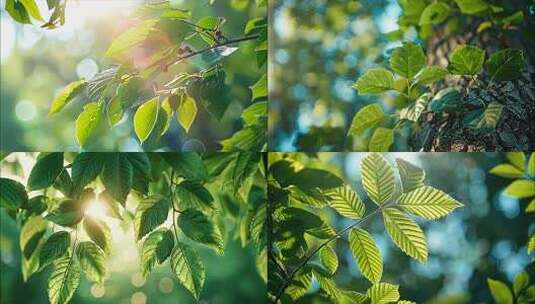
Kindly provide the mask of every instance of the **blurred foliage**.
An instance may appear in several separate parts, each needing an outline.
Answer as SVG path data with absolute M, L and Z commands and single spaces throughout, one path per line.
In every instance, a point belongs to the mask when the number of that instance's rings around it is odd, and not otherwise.
M 84 94 L 72 102 L 60 113 L 51 118 L 46 115 L 55 97 L 61 92 L 61 88 L 79 78 L 89 80 L 107 70 L 109 66 L 118 63 L 103 56 L 114 38 L 133 26 L 135 18 L 131 12 L 140 11 L 141 1 L 112 1 L 108 3 L 97 2 L 59 1 L 65 5 L 65 23 L 53 29 L 38 28 L 34 25 L 22 25 L 15 22 L 4 9 L 7 4 L 4 0 L 2 4 L 2 76 L 1 90 L 2 98 L 2 149 L 13 151 L 37 151 L 50 150 L 75 151 L 80 149 L 75 140 L 74 121 L 86 103 L 96 101 L 94 94 Z M 257 107 L 246 116 L 242 117 L 242 111 L 254 102 L 265 103 L 260 92 L 252 90 L 266 71 L 266 66 L 258 63 L 260 50 L 256 42 L 249 39 L 239 44 L 227 54 L 215 54 L 198 56 L 182 62 L 157 79 L 162 86 L 176 75 L 183 73 L 195 73 L 209 69 L 225 69 L 224 83 L 228 96 L 228 107 L 220 108 L 217 116 L 220 120 L 212 118 L 207 110 L 199 104 L 196 114 L 190 108 L 185 114 L 170 118 L 169 128 L 162 138 L 142 147 L 135 138 L 131 119 L 139 103 L 148 100 L 154 89 L 153 81 L 148 81 L 136 90 L 125 90 L 134 95 L 134 104 L 124 108 L 126 118 L 122 120 L 114 127 L 110 129 L 105 113 L 90 133 L 98 134 L 87 141 L 86 150 L 173 150 L 196 151 L 223 149 L 229 150 L 236 149 L 235 141 L 220 142 L 241 130 L 241 136 L 254 134 L 259 138 L 264 132 L 250 132 L 265 123 L 266 107 Z M 191 12 L 191 20 L 197 21 L 206 16 L 217 16 L 226 21 L 220 34 L 222 39 L 242 38 L 248 22 L 252 19 L 265 19 L 266 10 L 261 1 L 173 1 L 169 4 Z M 144 46 L 133 50 L 129 56 L 140 59 L 135 64 L 144 64 L 151 53 L 168 44 L 168 38 L 154 35 L 149 37 Z M 45 3 L 37 1 L 44 19 L 48 19 L 55 9 L 48 10 Z M 252 143 L 257 145 L 251 149 L 260 150 L 265 140 L 260 139 Z M 202 47 L 188 40 L 188 46 L 191 50 Z M 197 103 L 201 102 L 204 97 L 195 97 Z M 167 1 L 160 1 L 159 5 L 168 5 Z M 105 97 L 106 104 L 113 101 Z M 218 95 L 212 91 L 212 99 Z M 35 24 L 42 22 L 31 19 Z M 171 113 L 167 109 L 161 113 Z M 205 18 L 204 23 L 211 21 Z
M 31 153 L 14 153 L 2 160 L 1 171 L 0 217 L 2 226 L 0 238 L 2 264 L 1 303 L 41 303 L 49 301 L 54 304 L 103 302 L 150 303 L 176 303 L 177 298 L 183 303 L 210 302 L 230 303 L 241 302 L 262 302 L 265 298 L 265 281 L 267 276 L 265 230 L 265 180 L 261 171 L 262 155 L 254 152 L 202 154 L 190 153 L 181 154 L 139 153 L 42 153 L 37 156 Z
M 364 225 L 377 243 L 384 262 L 383 281 L 398 285 L 401 297 L 420 303 L 490 303 L 494 301 L 487 283 L 488 279 L 500 280 L 511 287 L 516 276 L 526 270 L 532 285 L 535 277 L 535 268 L 532 260 L 533 253 L 528 254 L 526 241 L 535 230 L 533 213 L 526 214 L 522 211 L 527 207 L 530 200 L 525 198 L 518 199 L 503 192 L 509 181 L 488 172 L 496 166 L 506 161 L 506 154 L 494 153 L 389 153 L 383 155 L 392 163 L 395 158 L 400 158 L 422 168 L 426 173 L 425 184 L 434 186 L 461 202 L 465 205 L 443 219 L 436 221 L 415 220 L 425 232 L 429 253 L 428 262 L 422 264 L 410 259 L 395 246 L 386 234 L 382 221 L 370 221 Z M 367 197 L 361 186 L 362 175 L 359 166 L 366 153 L 277 153 L 270 156 L 272 161 L 283 160 L 296 164 L 296 168 L 313 168 L 327 171 L 348 183 L 362 199 Z M 365 291 L 371 285 L 360 271 L 351 252 L 346 235 L 334 241 L 339 264 L 332 279 L 341 290 Z M 339 232 L 356 221 L 340 215 L 333 208 L 314 208 L 312 212 Z M 313 278 L 311 286 L 297 303 L 331 303 L 321 289 L 321 282 Z M 304 253 L 309 254 L 324 241 L 308 236 Z M 309 261 L 321 266 L 321 259 L 317 254 Z M 269 264 L 269 275 L 273 275 L 275 265 Z M 374 204 L 364 200 L 366 207 L 372 209 Z M 270 279 L 268 290 L 274 288 Z M 527 156 L 524 161 L 527 168 Z

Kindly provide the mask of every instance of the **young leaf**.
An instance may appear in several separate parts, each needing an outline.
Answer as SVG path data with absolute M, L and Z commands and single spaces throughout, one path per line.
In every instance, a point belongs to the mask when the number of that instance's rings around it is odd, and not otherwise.
M 490 170 L 489 173 L 502 177 L 507 178 L 519 178 L 523 176 L 524 172 L 512 165 L 508 164 L 499 164 Z
M 535 175 L 535 153 L 531 153 L 528 163 L 528 166 L 527 173 L 532 176 Z
M 439 190 L 429 186 L 423 186 L 406 193 L 402 194 L 399 200 L 399 206 L 408 211 L 414 214 L 430 220 L 437 219 L 445 216 L 457 208 L 463 205 L 445 193 Z
M 83 225 L 84 229 L 89 237 L 96 245 L 102 249 L 104 253 L 108 255 L 111 250 L 111 233 L 110 229 L 105 222 L 97 219 L 93 219 L 87 215 L 83 221 Z
M 29 15 L 23 3 L 15 0 L 6 0 L 5 5 L 5 9 L 13 19 L 20 23 L 25 24 L 29 24 L 31 23 Z
M 416 101 L 400 111 L 399 113 L 399 117 L 400 119 L 404 119 L 415 122 L 419 122 L 418 121 L 421 115 L 426 108 L 431 98 L 431 94 L 430 93 L 426 93 L 422 95 L 421 95 Z
M 508 152 L 507 154 L 506 152 L 506 157 L 509 162 L 519 169 L 523 171 L 525 170 L 525 164 L 526 160 L 525 155 L 523 152 Z
M 221 256 L 223 253 L 223 240 L 220 232 L 218 226 L 213 223 L 213 221 L 201 212 L 194 209 L 187 209 L 182 211 L 178 218 L 178 225 L 186 236 L 192 240 L 199 242 L 212 248 Z
M 390 148 L 394 141 L 394 133 L 393 129 L 378 127 L 374 132 L 370 140 L 369 145 L 369 151 L 378 152 L 388 152 Z
M 488 9 L 489 5 L 486 1 L 482 0 L 455 0 L 461 11 L 461 13 L 466 14 L 475 14 L 480 13 Z
M 425 8 L 425 9 L 422 13 L 419 21 L 419 25 L 428 25 L 430 24 L 434 25 L 438 24 L 442 22 L 449 16 L 450 12 L 450 6 L 443 2 L 433 2 Z
M 189 291 L 190 291 L 196 300 L 199 300 L 206 276 L 204 267 L 198 255 L 192 247 L 184 243 L 178 242 L 171 255 L 171 267 L 181 285 Z
M 474 75 L 479 74 L 482 70 L 485 59 L 485 51 L 477 47 L 464 45 L 461 45 L 456 47 L 452 54 L 450 58 L 450 63 L 448 69 L 452 74 L 459 75 Z
M 390 303 L 398 301 L 400 296 L 399 291 L 399 286 L 387 283 L 378 283 L 373 285 L 368 289 L 367 294 L 373 304 L 383 304 Z
M 491 77 L 491 81 L 505 81 L 519 79 L 522 75 L 522 70 L 526 64 L 522 50 L 504 49 L 493 54 L 489 59 L 486 64 L 486 68 Z
M 127 32 L 123 33 L 118 37 L 114 39 L 111 45 L 106 52 L 106 57 L 114 57 L 124 52 L 141 43 L 146 40 L 150 33 L 154 30 L 156 25 L 159 21 L 156 19 L 148 19 L 131 28 Z
M 405 42 L 403 46 L 399 47 L 394 50 L 390 59 L 390 65 L 393 71 L 405 78 L 412 78 L 425 66 L 426 62 L 426 58 L 424 53 L 422 47 L 416 44 L 409 42 Z
M 50 304 L 67 304 L 70 300 L 79 284 L 81 271 L 78 260 L 70 255 L 66 255 L 54 263 L 54 269 L 49 278 L 48 288 L 48 292 Z
M 492 296 L 496 302 L 498 304 L 513 304 L 513 296 L 510 290 L 507 286 L 507 285 L 500 281 L 491 279 L 487 279 L 487 280 Z
M 39 262 L 41 267 L 45 267 L 50 263 L 66 254 L 70 245 L 70 234 L 65 231 L 61 231 L 53 234 L 45 241 L 39 253 Z
M 381 255 L 378 247 L 369 233 L 362 229 L 354 228 L 349 231 L 349 242 L 351 251 L 355 259 L 362 274 L 372 283 L 376 283 L 380 282 L 382 276 L 383 268 Z
M 77 155 L 72 163 L 72 173 L 73 189 L 75 193 L 79 193 L 82 189 L 96 178 L 101 172 L 104 166 L 105 154 L 101 153 L 88 152 L 84 153 L 81 153 Z
M 154 196 L 146 198 L 140 201 L 136 209 L 134 223 L 136 234 L 136 239 L 139 240 L 152 231 L 157 227 L 164 223 L 167 218 L 170 206 L 169 202 L 166 198 Z
M 80 146 L 85 147 L 85 146 L 89 139 L 96 129 L 100 121 L 102 113 L 102 105 L 96 102 L 92 102 L 85 105 L 83 111 L 76 120 L 75 125 L 75 129 L 76 137 L 77 141 Z
M 4 178 L 0 178 L 0 206 L 7 209 L 11 209 L 15 210 L 25 205 L 28 201 L 28 196 L 25 189 L 24 185 L 18 182 L 11 179 Z
M 116 124 L 120 122 L 124 115 L 124 110 L 120 99 L 116 97 L 111 100 L 108 104 L 106 108 L 107 116 L 110 127 L 112 127 L 116 125 Z
M 336 255 L 336 254 L 332 248 L 328 246 L 324 246 L 320 251 L 319 253 L 320 261 L 330 274 L 334 274 L 336 271 L 338 267 L 338 259 Z
M 198 109 L 197 110 L 197 105 L 194 99 L 188 95 L 184 95 L 181 103 L 176 111 L 176 117 L 179 124 L 183 127 L 186 132 L 190 132 L 189 131 L 196 117 Z
M 360 219 L 363 215 L 365 211 L 365 207 L 363 202 L 357 194 L 348 184 L 344 186 L 328 190 L 325 194 L 327 195 L 330 205 L 333 208 L 341 215 L 352 219 Z
M 533 196 L 535 196 L 535 181 L 531 180 L 514 180 L 504 191 L 504 193 L 509 196 L 521 199 Z
M 390 90 L 394 90 L 394 75 L 389 71 L 383 68 L 375 68 L 367 71 L 364 75 L 359 78 L 353 87 L 358 90 L 359 94 L 376 94 L 384 92 Z
M 50 116 L 61 111 L 71 100 L 75 97 L 86 87 L 87 83 L 84 79 L 76 81 L 69 84 L 60 92 L 54 100 L 52 104 L 48 115 Z
M 19 2 L 23 4 L 26 10 L 30 16 L 39 21 L 45 22 L 44 21 L 44 20 L 40 13 L 39 9 L 36 3 L 35 4 L 35 0 L 19 0 Z
M 378 205 L 382 205 L 391 199 L 395 189 L 395 180 L 393 168 L 384 157 L 377 153 L 371 153 L 363 158 L 361 168 L 362 166 L 362 180 L 363 186 L 370 198 Z
M 515 276 L 513 283 L 513 287 L 514 295 L 518 296 L 524 288 L 525 289 L 529 284 L 529 276 L 527 272 L 523 271 L 522 271 Z
M 386 117 L 381 107 L 378 103 L 374 103 L 366 106 L 360 109 L 354 117 L 348 133 L 348 135 L 360 135 L 367 129 L 375 127 Z
M 87 274 L 88 279 L 99 284 L 103 283 L 106 274 L 105 259 L 105 254 L 98 246 L 91 242 L 87 241 L 78 244 L 76 249 L 76 253 L 80 264 L 81 269 Z
M 172 232 L 167 229 L 162 228 L 151 233 L 146 239 L 143 244 L 141 259 L 141 266 L 144 278 L 146 278 L 153 268 L 156 263 L 161 264 L 169 257 L 171 253 L 174 246 L 174 237 Z
M 427 85 L 442 79 L 449 74 L 448 70 L 442 67 L 438 66 L 427 66 L 419 72 L 416 76 L 416 83 L 424 85 Z
M 396 158 L 396 161 L 398 168 L 402 185 L 403 191 L 405 193 L 409 192 L 417 188 L 424 186 L 425 172 L 420 168 L 400 158 Z
M 29 176 L 27 186 L 30 191 L 42 189 L 47 188 L 53 185 L 60 173 L 64 170 L 63 165 L 63 153 L 40 153 L 37 158 L 37 162 L 32 169 Z
M 100 176 L 103 183 L 108 193 L 117 201 L 124 205 L 124 204 L 133 184 L 133 167 L 126 153 L 111 153 L 107 155 L 102 172 Z
M 268 95 L 267 76 L 266 74 L 263 74 L 261 78 L 252 86 L 250 88 L 252 92 L 252 102 L 262 101 L 266 100 Z
M 159 97 L 156 97 L 148 101 L 147 101 L 139 107 L 134 115 L 134 130 L 140 142 L 142 143 L 146 141 L 155 127 L 158 117 L 158 113 L 160 108 L 159 103 Z
M 420 227 L 412 220 L 395 208 L 387 208 L 382 210 L 382 212 L 386 229 L 392 240 L 400 249 L 408 255 L 423 263 L 427 261 L 428 252 L 425 237 Z

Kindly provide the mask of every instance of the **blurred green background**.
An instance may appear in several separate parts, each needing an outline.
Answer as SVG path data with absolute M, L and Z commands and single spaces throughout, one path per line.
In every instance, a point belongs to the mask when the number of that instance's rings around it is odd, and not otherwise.
M 308 1 L 282 0 L 275 1 L 272 10 L 272 37 L 270 45 L 270 90 L 269 143 L 271 151 L 343 151 L 345 146 L 345 138 L 353 117 L 360 108 L 368 104 L 381 101 L 386 112 L 394 112 L 394 96 L 384 94 L 380 96 L 360 96 L 352 87 L 356 80 L 368 69 L 382 64 L 394 48 L 400 45 L 400 41 L 394 43 L 390 42 L 387 34 L 398 29 L 397 20 L 401 10 L 396 0 L 364 0 L 356 1 L 334 0 L 314 0 Z M 407 151 L 406 143 L 399 139 L 394 150 Z M 367 150 L 364 142 L 356 142 L 354 149 Z M 417 32 L 408 32 L 404 38 L 408 40 L 414 40 Z
M 531 275 L 531 285 L 535 280 L 535 267 L 527 252 L 526 245 L 530 235 L 535 231 L 535 222 L 533 212 L 529 215 L 523 212 L 530 199 L 519 200 L 508 197 L 501 192 L 512 181 L 487 173 L 491 168 L 500 163 L 506 162 L 504 153 L 388 153 L 383 155 L 393 164 L 396 158 L 401 158 L 423 168 L 426 172 L 426 184 L 442 190 L 463 203 L 464 207 L 457 209 L 445 218 L 434 221 L 425 221 L 414 217 L 425 233 L 429 251 L 428 263 L 422 264 L 410 258 L 397 248 L 386 233 L 381 217 L 377 215 L 363 225 L 372 235 L 380 248 L 384 267 L 382 281 L 400 285 L 401 298 L 421 303 L 445 303 L 450 304 L 473 303 L 494 303 L 487 285 L 487 278 L 499 279 L 511 286 L 514 276 L 525 269 Z M 360 162 L 365 153 L 318 153 L 324 164 L 320 166 L 333 170 L 346 180 L 365 202 L 368 212 L 375 208 L 366 195 L 361 183 Z M 347 234 L 335 242 L 340 264 L 334 278 L 338 287 L 360 292 L 366 291 L 370 284 L 360 273 L 348 246 Z M 355 221 L 339 216 L 332 208 L 323 208 L 319 215 L 328 220 L 338 232 Z M 297 303 L 325 303 L 323 299 L 314 292 L 320 288 L 316 281 L 311 291 Z M 318 244 L 310 244 L 310 248 L 315 248 Z M 317 255 L 313 260 L 319 262 Z
M 187 290 L 179 285 L 168 261 L 156 266 L 145 280 L 141 274 L 140 258 L 141 242 L 136 243 L 134 235 L 133 219 L 125 215 L 123 221 L 103 215 L 103 211 L 98 209 L 87 212 L 91 216 L 95 216 L 104 221 L 111 228 L 112 248 L 111 254 L 107 259 L 107 277 L 102 287 L 87 280 L 84 274 L 81 275 L 80 284 L 70 303 L 137 304 L 156 304 L 195 303 L 194 299 Z M 206 271 L 206 277 L 199 303 L 229 304 L 238 303 L 264 303 L 266 299 L 266 284 L 259 274 L 256 265 L 256 250 L 251 243 L 242 249 L 240 241 L 234 237 L 239 229 L 234 221 L 222 217 L 226 231 L 224 256 L 217 256 L 213 250 L 198 244 L 190 243 L 199 254 Z M 0 212 L 0 304 L 35 304 L 48 303 L 47 289 L 48 279 L 53 267 L 48 267 L 43 271 L 34 275 L 25 284 L 21 270 L 21 256 L 19 242 L 20 229 L 18 224 L 1 207 Z M 24 184 L 35 161 L 36 153 L 11 153 L 0 165 L 1 176 L 14 179 Z M 129 199 L 126 208 L 132 213 L 135 209 L 135 203 Z M 171 216 L 164 225 L 168 226 L 172 225 Z M 188 243 L 187 238 L 182 235 L 181 240 Z
M 74 122 L 87 100 L 76 100 L 58 115 L 51 118 L 47 116 L 51 103 L 58 92 L 67 84 L 82 77 L 89 80 L 98 72 L 107 68 L 113 62 L 104 58 L 104 54 L 112 39 L 131 26 L 132 20 L 128 15 L 139 6 L 142 0 L 95 0 L 69 1 L 66 12 L 66 25 L 54 30 L 40 29 L 39 24 L 23 25 L 14 22 L 4 9 L 6 0 L 0 0 L 1 49 L 0 114 L 1 121 L 0 146 L 2 150 L 15 151 L 79 151 L 74 135 Z M 186 151 L 195 150 L 213 150 L 219 148 L 219 141 L 230 136 L 242 127 L 240 116 L 243 108 L 250 104 L 250 91 L 248 87 L 254 84 L 266 70 L 257 66 L 253 41 L 239 44 L 239 50 L 222 60 L 227 76 L 227 82 L 231 87 L 232 102 L 221 122 L 214 120 L 199 104 L 199 113 L 188 135 L 173 121 L 170 131 L 161 139 L 160 150 Z M 212 6 L 209 0 L 173 0 L 183 8 L 191 10 L 194 21 L 206 16 L 218 16 L 226 18 L 224 33 L 229 38 L 241 37 L 247 21 L 255 17 L 267 15 L 265 7 L 259 9 L 253 0 L 216 1 Z M 128 117 L 111 130 L 103 124 L 95 141 L 90 146 L 97 150 L 137 151 L 141 149 L 134 135 L 131 120 L 132 113 L 128 113 Z M 198 72 L 197 63 L 192 61 L 178 69 Z M 45 19 L 49 16 L 45 0 L 39 0 L 40 9 Z

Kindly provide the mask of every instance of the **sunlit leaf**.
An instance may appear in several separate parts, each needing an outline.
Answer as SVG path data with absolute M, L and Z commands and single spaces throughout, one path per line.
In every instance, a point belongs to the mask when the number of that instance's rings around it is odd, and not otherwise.
M 156 24 L 158 23 L 158 19 L 148 19 L 131 28 L 114 39 L 112 43 L 106 52 L 106 57 L 113 57 L 122 53 L 128 50 L 144 41 L 155 28 Z
M 158 113 L 160 109 L 159 102 L 159 97 L 157 97 L 145 102 L 139 107 L 134 115 L 133 122 L 134 120 L 134 129 L 137 136 L 140 142 L 142 143 L 146 141 L 155 127 L 158 117 Z
M 361 218 L 365 211 L 365 207 L 363 202 L 354 190 L 350 186 L 346 185 L 344 186 L 328 190 L 326 194 L 328 198 L 330 206 L 343 216 L 354 219 L 358 219 Z
M 406 193 L 402 194 L 399 200 L 399 206 L 411 213 L 431 220 L 440 218 L 445 216 L 452 212 L 453 210 L 462 206 L 459 202 L 440 190 L 434 188 L 429 186 L 423 186 Z
M 76 254 L 78 258 L 80 265 L 81 269 L 85 272 L 89 280 L 102 284 L 106 275 L 105 256 L 104 252 L 98 246 L 91 242 L 86 241 L 78 244 L 76 248 Z
M 91 240 L 98 246 L 102 249 L 105 254 L 110 254 L 111 250 L 111 230 L 104 221 L 96 219 L 92 219 L 90 216 L 86 216 L 83 221 L 83 225 L 84 229 Z
M 85 80 L 79 80 L 69 84 L 57 95 L 52 104 L 48 115 L 52 115 L 59 112 L 75 97 L 86 87 L 87 83 Z
M 156 263 L 161 264 L 171 255 L 172 250 L 174 246 L 174 236 L 172 232 L 167 229 L 162 228 L 149 234 L 143 244 L 142 252 L 141 257 L 141 266 L 144 277 L 147 277 L 155 265 Z
M 505 194 L 512 197 L 519 198 L 525 198 L 533 196 L 535 196 L 535 181 L 531 180 L 515 180 L 509 186 L 508 185 L 504 191 Z
M 144 199 L 140 201 L 136 209 L 134 223 L 136 239 L 139 240 L 159 226 L 164 223 L 168 216 L 170 205 L 169 201 L 166 198 L 155 196 Z
M 507 286 L 507 285 L 500 281 L 491 279 L 489 278 L 487 281 L 490 291 L 493 297 L 497 304 L 512 304 L 513 302 L 513 296 L 510 290 Z
M 367 294 L 370 299 L 372 304 L 384 304 L 398 301 L 400 296 L 398 289 L 399 289 L 399 286 L 387 283 L 378 283 L 373 285 L 368 289 Z
M 180 284 L 190 292 L 198 301 L 204 284 L 206 274 L 205 273 L 205 269 L 198 255 L 192 247 L 184 243 L 178 242 L 173 250 L 171 257 L 171 266 Z
M 378 127 L 374 132 L 370 140 L 369 145 L 369 151 L 378 152 L 388 152 L 394 141 L 394 133 L 393 129 Z
M 394 90 L 394 75 L 389 71 L 383 68 L 375 68 L 369 70 L 362 76 L 358 79 L 354 86 L 358 90 L 359 94 L 376 94 L 384 92 L 390 90 Z
M 488 9 L 489 5 L 486 1 L 482 0 L 455 0 L 455 1 L 459 7 L 462 13 L 467 14 L 476 14 L 484 11 Z
M 420 227 L 412 220 L 395 208 L 386 208 L 382 210 L 385 227 L 393 242 L 404 252 L 408 255 L 423 263 L 427 261 L 428 252 L 425 237 Z
M 518 178 L 523 176 L 524 172 L 512 165 L 508 164 L 499 164 L 493 168 L 489 171 L 490 173 L 501 177 L 508 178 Z
M 399 47 L 394 50 L 390 59 L 390 65 L 393 71 L 403 77 L 408 78 L 412 78 L 424 67 L 426 62 L 426 58 L 424 53 L 422 47 L 416 44 L 408 42 L 404 42 L 403 46 Z
M 39 261 L 42 268 L 49 264 L 53 262 L 67 253 L 70 245 L 70 234 L 65 231 L 61 231 L 53 234 L 47 239 L 45 241 L 39 253 Z
M 365 106 L 360 109 L 354 117 L 349 130 L 348 135 L 360 135 L 367 129 L 372 128 L 378 125 L 385 117 L 385 115 L 380 105 L 376 103 Z
M 377 153 L 371 153 L 364 157 L 361 163 L 362 171 L 362 184 L 368 195 L 377 205 L 382 205 L 391 199 L 395 189 L 395 180 L 393 168 L 384 157 Z
M 76 120 L 75 125 L 75 129 L 76 137 L 77 141 L 80 146 L 85 147 L 85 146 L 89 139 L 94 133 L 100 121 L 102 113 L 102 105 L 96 102 L 92 102 L 85 105 L 83 111 Z
M 362 229 L 354 228 L 349 231 L 349 246 L 361 272 L 370 282 L 377 283 L 381 280 L 383 269 L 381 254 L 377 245 L 369 233 Z
M 54 265 L 54 269 L 49 278 L 48 285 L 48 293 L 50 304 L 67 304 L 70 300 L 79 284 L 81 272 L 79 262 L 69 254 L 55 261 Z
M 403 191 L 405 193 L 409 192 L 417 188 L 424 186 L 425 172 L 420 168 L 400 158 L 396 158 L 396 161 L 398 168 L 402 185 Z
M 191 208 L 181 211 L 178 217 L 178 225 L 186 236 L 192 240 L 203 244 L 215 250 L 219 255 L 223 255 L 223 241 L 221 233 L 217 225 L 208 217 L 200 211 Z

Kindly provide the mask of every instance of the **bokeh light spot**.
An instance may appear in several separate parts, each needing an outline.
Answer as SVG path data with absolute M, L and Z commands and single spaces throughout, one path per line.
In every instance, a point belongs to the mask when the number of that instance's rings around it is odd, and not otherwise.
M 143 273 L 138 272 L 136 273 L 134 273 L 131 277 L 131 284 L 136 287 L 142 287 L 145 283 L 146 282 L 142 274 Z
M 174 284 L 173 280 L 167 277 L 161 278 L 158 285 L 161 292 L 166 293 L 171 293 L 173 290 Z
M 106 290 L 103 286 L 99 286 L 98 284 L 93 284 L 91 287 L 90 291 L 92 296 L 96 298 L 102 298 L 105 294 Z
M 94 59 L 89 58 L 85 58 L 79 62 L 76 68 L 76 72 L 78 77 L 81 78 L 88 80 L 92 79 L 98 72 L 98 66 Z
M 24 100 L 25 101 L 21 101 L 16 105 L 15 110 L 16 115 L 19 120 L 24 121 L 30 121 L 34 119 L 37 113 L 36 107 L 35 106 L 32 102 Z
M 146 295 L 142 292 L 137 292 L 133 294 L 131 298 L 131 304 L 146 304 L 147 300 L 147 299 Z

